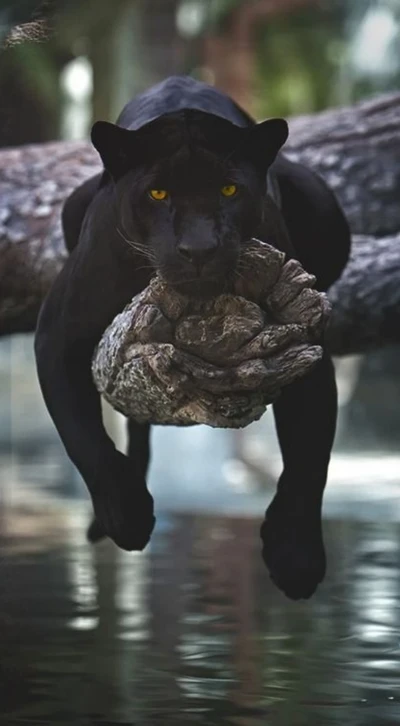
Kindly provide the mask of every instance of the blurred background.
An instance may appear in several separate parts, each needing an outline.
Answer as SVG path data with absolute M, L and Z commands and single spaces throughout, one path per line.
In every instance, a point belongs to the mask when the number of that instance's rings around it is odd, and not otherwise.
M 90 511 L 84 487 L 66 456 L 41 399 L 33 359 L 31 334 L 0 339 L 0 543 L 0 630 L 4 651 L 0 661 L 5 723 L 125 724 L 171 722 L 258 724 L 328 724 L 333 723 L 400 724 L 399 658 L 400 422 L 399 349 L 392 348 L 336 360 L 340 406 L 339 424 L 325 503 L 325 526 L 328 540 L 329 576 L 310 603 L 288 603 L 269 581 L 260 559 L 258 529 L 281 468 L 271 412 L 242 432 L 227 432 L 200 427 L 184 430 L 165 428 L 153 431 L 153 458 L 149 482 L 156 499 L 158 519 L 153 541 L 143 555 L 125 555 L 106 542 L 93 550 L 83 538 Z M 292 116 L 352 103 L 383 92 L 400 90 L 400 0 L 85 0 L 60 0 L 42 39 L 9 45 L 0 54 L 0 148 L 50 140 L 85 139 L 95 119 L 115 120 L 124 104 L 136 93 L 171 74 L 188 73 L 225 91 L 257 118 L 277 115 Z M 29 2 L 0 2 L 0 36 L 7 32 L 17 9 L 30 14 Z M 120 448 L 124 447 L 124 421 L 106 408 L 105 419 Z

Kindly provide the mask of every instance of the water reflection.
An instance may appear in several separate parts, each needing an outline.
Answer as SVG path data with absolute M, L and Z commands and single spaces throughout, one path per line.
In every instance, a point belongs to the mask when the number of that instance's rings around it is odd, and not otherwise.
M 275 482 L 280 466 L 269 418 L 247 429 L 244 438 L 205 428 L 186 430 L 158 429 L 153 437 L 156 454 L 149 481 L 157 502 L 157 525 L 151 544 L 144 554 L 125 554 L 106 541 L 93 549 L 84 540 L 89 511 L 84 489 L 61 447 L 26 364 L 27 341 L 13 338 L 14 364 L 0 375 L 2 414 L 0 458 L 0 577 L 0 723 L 9 726 L 20 724 L 84 726 L 197 724 L 247 726 L 325 726 L 334 725 L 392 726 L 400 724 L 400 591 L 399 582 L 400 502 L 397 452 L 392 448 L 338 447 L 334 456 L 325 504 L 325 529 L 329 563 L 328 577 L 311 602 L 289 602 L 270 582 L 261 561 L 258 527 L 272 490 L 255 482 L 258 474 L 236 466 L 246 450 L 254 462 L 268 459 L 270 476 Z M 7 409 L 7 391 L 14 396 Z
M 143 555 L 122 553 L 108 542 L 92 549 L 84 541 L 81 527 L 86 516 L 85 503 L 78 504 L 69 520 L 62 503 L 49 499 L 43 512 L 18 504 L 10 510 L 10 525 L 2 534 L 0 621 L 1 657 L 1 724 L 137 724 L 174 723 L 255 725 L 270 724 L 393 724 L 400 723 L 399 541 L 399 525 L 392 523 L 327 519 L 325 526 L 330 565 L 328 579 L 309 603 L 294 603 L 285 599 L 268 580 L 259 555 L 256 519 L 175 513 L 160 514 L 152 545 Z M 35 531 L 29 531 L 34 513 Z

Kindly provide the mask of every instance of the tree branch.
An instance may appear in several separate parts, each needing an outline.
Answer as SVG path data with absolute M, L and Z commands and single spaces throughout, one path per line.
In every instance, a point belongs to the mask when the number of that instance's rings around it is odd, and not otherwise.
M 324 177 L 339 198 L 355 236 L 352 257 L 342 277 L 328 292 L 334 308 L 329 334 L 332 350 L 336 354 L 358 352 L 399 341 L 400 335 L 400 288 L 399 284 L 400 254 L 400 94 L 389 94 L 351 107 L 331 110 L 316 115 L 297 118 L 290 122 L 290 140 L 286 147 L 287 156 L 308 165 Z M 32 330 L 43 298 L 66 258 L 60 223 L 60 207 L 72 189 L 100 170 L 98 155 L 87 142 L 55 142 L 0 151 L 0 335 Z

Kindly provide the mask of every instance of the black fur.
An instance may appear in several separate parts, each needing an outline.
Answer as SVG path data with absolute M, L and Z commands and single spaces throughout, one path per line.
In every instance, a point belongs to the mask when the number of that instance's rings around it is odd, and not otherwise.
M 231 281 L 240 247 L 250 236 L 264 237 L 266 228 L 262 210 L 268 169 L 279 187 L 283 215 L 290 241 L 287 252 L 296 256 L 308 270 L 316 275 L 319 289 L 324 291 L 341 273 L 349 254 L 349 230 L 333 194 L 317 176 L 302 166 L 291 163 L 277 152 L 288 134 L 285 121 L 277 119 L 257 124 L 223 93 L 189 78 L 168 79 L 127 104 L 116 125 L 99 122 L 92 129 L 92 140 L 104 161 L 105 171 L 76 190 L 66 202 L 63 213 L 64 233 L 71 255 L 44 302 L 38 324 L 35 345 L 39 377 L 45 401 L 69 455 L 82 474 L 92 497 L 96 519 L 88 534 L 93 541 L 107 533 L 122 549 L 143 549 L 154 527 L 153 502 L 145 483 L 149 454 L 149 427 L 129 422 L 129 455 L 119 454 L 103 428 L 99 397 L 92 381 L 90 365 L 93 350 L 107 325 L 132 297 L 146 286 L 156 268 L 176 287 L 202 296 L 222 292 Z M 309 597 L 325 574 L 325 558 L 321 530 L 321 505 L 336 422 L 336 393 L 334 372 L 327 354 L 310 375 L 285 388 L 273 409 L 285 467 L 262 529 L 263 554 L 273 580 L 290 598 Z M 149 189 L 166 189 L 169 197 L 159 202 L 149 197 Z M 228 199 L 221 194 L 221 186 L 236 184 L 238 192 Z

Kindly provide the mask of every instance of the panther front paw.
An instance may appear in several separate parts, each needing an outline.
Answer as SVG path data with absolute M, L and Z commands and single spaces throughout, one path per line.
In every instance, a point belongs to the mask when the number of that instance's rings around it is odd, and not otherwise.
M 319 583 L 324 579 L 326 568 L 326 560 L 323 541 L 320 515 L 295 512 L 289 505 L 277 506 L 275 500 L 268 509 L 260 532 L 263 543 L 262 555 L 273 581 L 284 593 L 288 597 L 294 600 L 310 598 L 314 593 Z
M 93 543 L 106 535 L 113 540 L 119 548 L 129 551 L 142 551 L 148 543 L 155 523 L 153 498 L 147 489 L 145 480 L 139 477 L 134 462 L 123 455 L 116 452 L 110 465 L 103 469 L 92 492 L 92 496 L 95 518 L 88 532 L 88 537 Z

